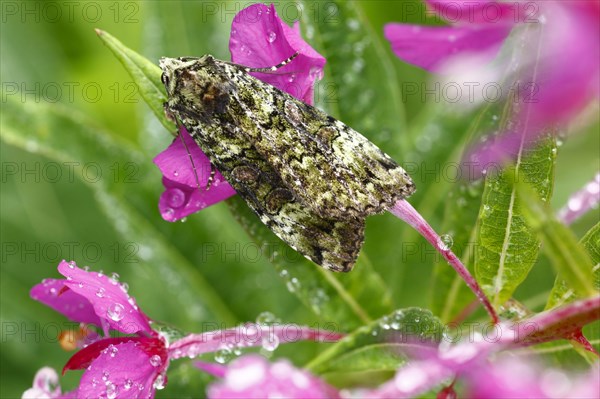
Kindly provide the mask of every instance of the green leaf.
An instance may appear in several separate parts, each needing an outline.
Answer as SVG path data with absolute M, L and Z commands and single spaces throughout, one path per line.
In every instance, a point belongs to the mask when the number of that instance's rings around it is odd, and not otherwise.
M 177 133 L 176 125 L 165 116 L 163 105 L 167 101 L 165 89 L 161 81 L 162 71 L 158 66 L 136 52 L 126 47 L 117 39 L 106 32 L 97 29 L 96 32 L 100 38 L 104 43 L 113 53 L 129 73 L 138 87 L 142 97 L 165 128 L 172 133 Z
M 208 319 L 215 319 L 232 324 L 238 321 L 229 308 L 200 273 L 169 241 L 153 224 L 152 220 L 163 222 L 157 215 L 155 204 L 144 199 L 157 196 L 156 184 L 159 180 L 159 172 L 150 169 L 150 161 L 127 143 L 115 139 L 95 126 L 92 122 L 71 109 L 58 104 L 24 103 L 10 100 L 3 104 L 7 116 L 2 118 L 2 140 L 11 145 L 39 153 L 53 160 L 72 163 L 79 177 L 87 175 L 80 170 L 92 162 L 98 170 L 109 171 L 116 165 L 134 165 L 140 178 L 134 185 L 123 184 L 124 176 L 116 175 L 97 180 L 83 179 L 92 190 L 107 216 L 113 223 L 117 232 L 126 240 L 137 243 L 142 249 L 139 267 L 150 280 L 147 286 L 154 286 L 154 290 L 134 293 L 140 303 L 140 296 L 152 295 L 161 290 L 176 293 L 178 299 L 196 305 L 183 308 L 170 301 L 172 314 L 196 320 L 198 312 Z
M 587 252 L 594 265 L 595 265 L 592 270 L 594 275 L 594 285 L 596 290 L 600 290 L 600 222 L 590 229 L 580 241 L 579 243 Z M 546 309 L 550 309 L 564 304 L 577 299 L 567 281 L 559 274 L 556 279 L 546 305 Z
M 227 201 L 234 215 L 252 239 L 261 246 L 263 252 L 270 252 L 269 259 L 285 282 L 289 290 L 295 294 L 304 304 L 326 320 L 335 320 L 343 330 L 347 330 L 368 322 L 392 310 L 391 296 L 380 276 L 373 270 L 365 254 L 361 254 L 353 270 L 346 274 L 337 274 L 319 267 L 298 254 L 275 236 L 256 216 L 241 198 L 235 197 Z
M 303 2 L 306 12 L 302 14 L 301 27 L 305 33 L 304 39 L 319 51 L 327 60 L 323 80 L 317 86 L 315 92 L 316 104 L 373 141 L 391 155 L 395 157 L 400 155 L 398 143 L 405 139 L 404 107 L 398 89 L 399 83 L 391 53 L 380 32 L 375 32 L 365 17 L 360 2 L 330 1 L 328 2 Z
M 475 259 L 475 274 L 478 281 L 491 300 L 493 305 L 498 308 L 511 297 L 516 288 L 523 282 L 537 259 L 540 241 L 534 228 L 527 223 L 524 216 L 518 190 L 514 183 L 513 173 L 519 179 L 528 183 L 534 190 L 533 201 L 546 201 L 550 198 L 554 172 L 554 163 L 556 148 L 555 139 L 547 138 L 535 143 L 522 143 L 513 168 L 507 168 L 500 171 L 489 170 L 486 179 L 477 232 L 477 255 Z
M 519 204 L 528 223 L 536 234 L 542 237 L 543 249 L 557 272 L 567 283 L 578 297 L 585 297 L 597 295 L 593 282 L 594 278 L 592 271 L 593 266 L 590 258 L 582 246 L 578 244 L 577 240 L 573 232 L 557 220 L 548 204 L 541 201 L 526 183 L 518 181 L 514 183 L 519 195 Z
M 373 371 L 395 370 L 406 361 L 406 351 L 416 347 L 430 347 L 441 340 L 444 325 L 429 311 L 418 308 L 406 308 L 395 312 L 358 329 L 331 346 L 310 362 L 306 367 L 317 374 L 340 372 Z

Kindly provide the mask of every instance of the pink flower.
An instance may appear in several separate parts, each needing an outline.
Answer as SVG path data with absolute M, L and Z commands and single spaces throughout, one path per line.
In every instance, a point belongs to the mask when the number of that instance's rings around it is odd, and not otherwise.
M 505 93 L 516 91 L 520 108 L 515 108 L 516 115 L 512 130 L 478 148 L 472 158 L 485 170 L 486 165 L 503 161 L 514 156 L 523 144 L 530 145 L 546 127 L 565 124 L 577 117 L 588 104 L 599 98 L 600 90 L 600 4 L 596 1 L 567 1 L 501 2 L 486 0 L 473 1 L 425 0 L 433 9 L 457 23 L 447 27 L 427 27 L 403 24 L 388 24 L 385 28 L 385 34 L 397 56 L 403 60 L 431 71 L 445 71 L 446 67 L 459 65 L 464 69 L 474 58 L 486 62 L 495 57 L 507 36 L 514 27 L 515 47 L 513 51 L 518 57 L 497 70 L 513 70 L 509 78 L 513 85 L 510 89 L 504 85 Z M 497 76 L 497 83 L 506 78 Z M 478 80 L 471 75 L 471 81 Z
M 456 22 L 450 26 L 434 27 L 395 23 L 387 24 L 384 28 L 385 37 L 391 43 L 392 49 L 399 58 L 406 62 L 423 68 L 430 71 L 442 71 L 450 60 L 458 56 L 468 56 L 477 55 L 484 61 L 489 61 L 495 57 L 503 42 L 514 26 L 517 7 L 512 3 L 501 3 L 491 0 L 468 1 L 426 0 L 427 5 L 437 12 L 440 16 L 450 22 Z
M 340 396 L 337 390 L 306 371 L 295 368 L 288 360 L 281 360 L 271 363 L 259 355 L 246 355 L 232 362 L 223 372 L 223 379 L 209 386 L 207 392 L 209 398 L 214 399 L 236 398 L 243 399 L 257 399 L 269 397 L 276 398 L 282 397 L 286 398 L 311 399 L 339 398 Z
M 254 4 L 240 11 L 233 20 L 229 45 L 233 61 L 246 66 L 258 68 L 275 66 L 298 51 L 299 55 L 289 64 L 280 68 L 276 73 L 251 73 L 256 77 L 286 92 L 307 103 L 312 104 L 314 82 L 321 78 L 325 60 L 301 38 L 298 23 L 292 28 L 285 24 L 278 16 L 273 5 Z M 176 138 L 169 147 L 155 158 L 154 162 L 162 172 L 165 189 L 159 201 L 159 207 L 162 217 L 168 221 L 176 221 L 229 197 L 235 194 L 235 190 L 228 184 L 219 172 L 215 171 L 213 182 L 207 187 L 212 168 L 209 160 L 183 127 L 179 130 L 182 138 Z
M 55 370 L 48 367 L 44 367 L 37 372 L 34 378 L 32 387 L 25 391 L 22 395 L 22 399 L 72 399 L 76 398 L 76 391 L 71 391 L 63 394 L 60 387 L 57 374 Z
M 599 397 L 600 379 L 597 368 L 593 368 L 588 375 L 570 376 L 558 370 L 546 369 L 529 361 L 517 358 L 489 360 L 490 356 L 505 349 L 520 347 L 567 338 L 580 340 L 585 348 L 595 353 L 593 348 L 581 333 L 583 326 L 598 320 L 600 316 L 600 296 L 574 302 L 559 308 L 544 312 L 514 324 L 502 323 L 495 325 L 494 331 L 485 336 L 477 334 L 470 338 L 468 342 L 461 342 L 455 345 L 448 345 L 444 341 L 433 355 L 429 350 L 417 353 L 414 360 L 398 370 L 394 378 L 374 390 L 362 392 L 361 396 L 368 398 L 407 398 L 419 396 L 445 383 L 450 383 L 457 378 L 466 388 L 466 393 L 460 397 L 485 398 L 498 398 Z M 442 389 L 441 394 L 446 394 L 453 389 Z
M 137 306 L 134 299 L 127 294 L 125 286 L 118 282 L 116 276 L 109 277 L 97 272 L 91 272 L 78 268 L 74 262 L 61 261 L 57 269 L 67 280 L 47 279 L 32 288 L 30 294 L 32 298 L 45 304 L 62 313 L 73 321 L 96 325 L 104 331 L 104 338 L 100 337 L 79 351 L 68 361 L 63 370 L 85 369 L 77 393 L 77 397 L 101 397 L 116 398 L 153 397 L 155 388 L 162 386 L 168 362 L 167 350 L 164 341 L 151 329 L 148 318 Z M 108 334 L 111 329 L 123 333 L 137 335 L 117 338 L 110 338 Z
M 102 329 L 104 336 L 93 333 L 86 334 L 87 341 L 83 340 L 77 341 L 81 349 L 70 358 L 63 369 L 63 373 L 68 370 L 85 369 L 76 393 L 79 398 L 105 397 L 110 399 L 121 398 L 153 398 L 156 389 L 162 389 L 166 382 L 166 374 L 170 361 L 184 357 L 195 357 L 205 353 L 214 352 L 224 349 L 249 347 L 275 343 L 286 343 L 304 340 L 331 342 L 339 340 L 343 335 L 331 331 L 311 329 L 303 326 L 291 325 L 280 326 L 248 324 L 235 328 L 188 335 L 176 334 L 179 338 L 168 343 L 171 338 L 150 328 L 150 320 L 137 306 L 134 298 L 128 295 L 125 286 L 118 282 L 116 275 L 109 277 L 97 272 L 91 272 L 78 268 L 74 262 L 61 261 L 57 269 L 67 279 L 47 279 L 32 288 L 31 297 L 51 307 L 77 322 L 94 325 Z M 62 398 L 60 388 L 55 387 L 58 378 L 46 369 L 42 369 L 34 381 L 33 387 L 25 393 L 31 397 Z M 110 330 L 133 335 L 114 337 L 109 336 Z

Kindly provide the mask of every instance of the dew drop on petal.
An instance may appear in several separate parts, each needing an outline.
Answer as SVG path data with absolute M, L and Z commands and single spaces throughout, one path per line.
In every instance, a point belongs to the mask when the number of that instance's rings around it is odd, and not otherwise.
M 100 298 L 103 298 L 105 294 L 105 289 L 102 287 L 100 287 L 96 292 L 96 296 Z
M 170 188 L 162 195 L 165 195 L 168 206 L 172 208 L 180 208 L 185 202 L 185 193 L 181 190 L 177 188 Z
M 118 388 L 115 384 L 111 383 L 107 383 L 106 386 L 106 395 L 107 399 L 114 399 L 117 397 L 118 393 Z
M 295 81 L 296 77 L 296 74 L 294 73 L 290 75 L 288 79 L 288 83 L 289 81 L 290 83 Z
M 69 263 L 68 261 L 68 266 L 70 269 L 74 269 L 76 267 L 76 263 L 74 261 L 70 261 Z
M 57 295 L 57 291 L 56 288 L 52 287 L 49 291 L 50 295 L 55 296 Z
M 110 356 L 114 358 L 118 352 L 118 348 L 111 344 L 108 348 L 108 352 L 110 353 Z
M 580 210 L 582 205 L 581 200 L 578 198 L 574 198 L 576 197 L 569 199 L 568 203 L 568 207 L 570 210 L 575 212 Z
M 262 348 L 266 350 L 267 351 L 272 352 L 278 348 L 279 344 L 279 338 L 274 334 L 268 334 L 262 338 Z
M 103 371 L 102 374 L 102 380 L 106 382 L 107 381 L 108 381 L 110 374 L 108 371 Z
M 161 365 L 162 364 L 162 360 L 160 356 L 158 355 L 153 355 L 150 359 L 150 363 L 153 367 L 157 367 Z
M 268 35 L 268 39 L 269 43 L 273 43 L 277 38 L 277 34 L 275 32 L 271 31 L 269 31 Z
M 163 218 L 167 220 L 171 220 L 173 218 L 175 211 L 171 208 L 166 208 L 162 213 Z
M 116 285 L 119 281 L 120 276 L 119 275 L 118 273 L 113 272 L 110 276 L 110 282 L 114 285 Z
M 215 361 L 221 364 L 223 364 L 230 360 L 233 357 L 232 352 L 230 348 L 224 345 L 219 349 L 215 352 L 214 357 Z
M 126 379 L 123 386 L 125 390 L 130 390 L 132 388 L 133 384 L 132 380 L 130 379 Z
M 127 293 L 129 289 L 129 285 L 126 283 L 121 283 L 120 287 L 123 292 L 126 293 Z
M 158 375 L 155 380 L 153 384 L 153 386 L 156 390 L 160 390 L 164 389 L 165 385 L 164 384 L 164 379 L 163 375 Z
M 453 244 L 453 240 L 452 236 L 448 234 L 445 234 L 440 237 L 440 241 L 438 245 L 441 250 L 446 251 L 450 250 Z
M 81 282 L 79 282 L 78 285 L 79 288 L 83 288 L 84 286 L 85 285 Z
M 117 322 L 122 320 L 125 316 L 124 307 L 122 304 L 115 302 L 110 305 L 107 310 L 107 314 L 108 318 L 112 320 Z

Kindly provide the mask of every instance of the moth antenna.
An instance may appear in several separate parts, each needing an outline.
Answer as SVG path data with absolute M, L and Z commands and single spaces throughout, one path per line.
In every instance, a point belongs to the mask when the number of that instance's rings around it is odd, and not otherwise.
M 181 133 L 179 133 L 178 136 L 180 139 L 187 153 L 192 166 L 198 190 L 199 189 L 200 191 L 201 187 L 200 182 L 196 167 L 193 158 L 189 149 Z M 212 177 L 212 170 L 211 172 L 211 179 Z M 208 189 L 208 185 L 207 188 L 205 189 Z
M 277 65 L 265 68 L 256 68 L 244 67 L 245 72 L 262 72 L 267 73 L 276 71 L 289 63 L 294 59 L 300 54 L 299 52 L 295 52 L 295 53 L 283 61 L 278 64 Z

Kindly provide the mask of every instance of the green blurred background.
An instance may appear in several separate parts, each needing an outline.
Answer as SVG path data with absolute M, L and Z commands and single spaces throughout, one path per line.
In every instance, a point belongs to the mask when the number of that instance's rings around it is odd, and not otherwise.
M 318 312 L 319 303 L 306 307 L 290 289 L 290 279 L 282 278 L 232 215 L 226 204 L 219 204 L 174 225 L 161 220 L 156 203 L 162 190 L 159 171 L 151 164 L 152 157 L 167 146 L 173 138 L 160 126 L 140 97 L 129 75 L 93 32 L 100 27 L 154 62 L 160 57 L 210 54 L 229 60 L 227 43 L 232 16 L 249 2 L 152 1 L 40 2 L 3 1 L 1 32 L 2 127 L 1 254 L 1 398 L 19 398 L 39 368 L 48 365 L 60 370 L 71 354 L 63 351 L 56 341 L 57 332 L 71 326 L 62 316 L 28 298 L 28 290 L 45 277 L 59 277 L 55 267 L 63 257 L 108 273 L 117 272 L 149 316 L 188 331 L 203 331 L 253 320 L 262 312 L 270 312 L 285 322 L 334 324 L 343 330 L 354 327 Z M 339 7 L 333 2 L 275 3 L 280 15 L 290 23 L 300 17 L 309 43 L 329 59 L 325 79 L 317 90 L 317 104 L 365 134 L 411 170 L 419 191 L 411 201 L 437 230 L 441 227 L 448 193 L 457 182 L 445 176 L 443 165 L 462 143 L 468 124 L 454 105 L 406 94 L 407 85 L 420 87 L 428 81 L 427 73 L 395 59 L 381 33 L 386 22 L 438 23 L 426 17 L 420 2 L 365 1 Z M 387 214 L 369 218 L 364 249 L 372 267 L 390 285 L 392 307 L 428 306 L 435 253 L 398 220 Z M 558 160 L 553 206 L 557 209 L 600 168 L 597 122 L 564 142 Z M 515 296 L 539 311 L 555 278 L 546 260 L 541 259 Z M 182 361 L 182 366 L 170 370 L 166 396 L 189 396 L 193 389 L 183 387 L 188 383 L 200 390 L 209 379 Z M 49 137 L 61 131 L 60 147 L 69 153 L 71 146 L 80 146 L 81 162 L 73 165 L 63 153 L 50 154 L 36 140 L 27 138 L 34 129 Z M 288 356 L 301 365 L 319 350 L 319 345 L 296 344 L 278 349 L 275 356 Z M 598 212 L 593 212 L 573 225 L 579 237 L 598 220 Z M 106 147 L 87 145 L 80 135 L 112 138 Z M 72 372 L 62 379 L 63 389 L 72 389 L 80 374 Z M 274 240 L 279 251 L 285 251 L 292 270 L 298 257 Z M 4 140 L 7 130 L 23 139 L 20 144 Z M 365 308 L 386 296 L 362 298 Z M 351 65 L 344 61 L 348 53 L 361 53 Z M 338 12 L 355 13 L 356 18 L 337 19 Z M 120 212 L 129 209 L 130 219 Z M 338 278 L 345 285 L 349 276 Z M 110 199 L 100 193 L 110 190 Z M 127 208 L 110 202 L 127 203 Z

